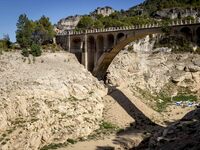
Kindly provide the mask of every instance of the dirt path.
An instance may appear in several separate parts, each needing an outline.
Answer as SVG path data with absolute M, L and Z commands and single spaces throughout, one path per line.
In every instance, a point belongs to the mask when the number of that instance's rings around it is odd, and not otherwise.
M 157 120 L 160 115 L 145 104 L 140 101 L 140 100 L 133 96 L 131 94 L 128 90 L 122 89 L 115 89 L 114 91 L 105 97 L 104 98 L 105 105 L 104 120 L 105 120 L 112 123 L 117 125 L 122 128 L 127 129 L 122 133 L 108 136 L 103 139 L 86 141 L 82 142 L 78 142 L 78 143 L 67 147 L 59 149 L 60 150 L 112 150 L 116 149 L 118 150 L 122 150 L 126 148 L 130 148 L 134 145 L 137 146 L 142 140 L 145 135 L 144 136 L 144 131 L 135 129 L 134 130 L 130 129 L 130 124 L 135 122 L 134 118 L 138 119 L 147 120 L 151 122 L 151 119 L 157 117 Z
M 67 147 L 58 149 L 61 150 L 123 150 L 126 148 L 130 148 L 134 145 L 137 146 L 143 139 L 143 134 L 138 131 L 133 131 L 135 132 L 126 132 L 122 134 L 117 136 L 118 135 L 112 135 L 108 136 L 103 139 L 95 140 L 86 141 L 82 142 L 78 142 L 77 144 L 71 145 Z
M 122 150 L 136 146 L 143 140 L 145 136 L 151 135 L 151 130 L 154 131 L 159 128 L 163 128 L 163 123 L 166 119 L 170 120 L 170 118 L 166 116 L 164 117 L 165 114 L 162 115 L 152 109 L 145 104 L 138 98 L 132 95 L 132 93 L 127 89 L 121 88 L 123 89 L 115 89 L 108 95 L 104 97 L 104 103 L 105 107 L 104 114 L 104 120 L 112 123 L 124 129 L 124 132 L 120 133 L 116 133 L 116 135 L 110 135 L 103 138 L 105 139 L 92 140 L 80 142 L 76 144 L 68 146 L 69 147 L 58 149 L 61 150 Z M 141 128 L 134 127 L 129 126 L 132 125 L 136 122 L 135 121 L 143 124 L 145 126 L 141 126 Z M 182 118 L 180 114 L 176 117 L 177 113 L 172 117 L 178 119 Z M 174 109 L 177 111 L 181 111 L 180 107 L 179 109 Z M 186 111 L 182 109 L 183 112 L 188 112 L 189 110 Z
M 115 101 L 126 111 L 129 116 L 133 118 L 138 122 L 142 121 L 146 121 L 159 124 L 160 125 L 164 125 L 163 122 L 163 116 L 148 106 L 144 103 L 138 98 L 132 95 L 132 93 L 127 89 L 122 88 L 122 89 L 117 88 L 109 95 L 114 98 Z M 119 117 L 118 119 L 120 119 Z
M 78 144 L 67 146 L 69 147 L 58 149 L 61 150 L 100 150 L 104 148 L 104 149 L 107 148 L 108 150 L 112 149 L 111 150 L 114 148 L 118 148 L 115 146 L 118 146 L 112 143 L 112 142 L 115 137 L 116 136 L 111 136 L 109 137 L 105 138 L 107 139 L 99 140 L 95 140 L 82 142 L 76 143 Z M 111 149 L 108 149 L 109 148 Z

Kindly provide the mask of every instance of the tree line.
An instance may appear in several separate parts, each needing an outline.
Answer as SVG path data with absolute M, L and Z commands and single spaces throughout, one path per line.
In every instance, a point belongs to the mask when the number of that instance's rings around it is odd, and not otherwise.
M 173 21 L 166 18 L 161 21 L 156 20 L 153 16 L 152 18 L 153 13 L 159 10 L 161 10 L 165 8 L 183 7 L 200 7 L 200 0 L 145 0 L 143 3 L 137 6 L 132 7 L 126 11 L 124 10 L 117 11 L 113 13 L 109 16 L 97 15 L 93 15 L 83 16 L 79 22 L 76 29 L 78 30 L 81 29 L 98 29 L 110 27 L 117 27 L 128 26 L 146 24 L 153 23 L 157 23 L 164 24 L 167 20 L 168 22 Z M 195 19 L 190 17 L 191 18 L 180 18 L 186 20 L 191 19 Z
M 29 19 L 26 14 L 21 14 L 16 25 L 17 26 L 16 35 L 16 40 L 17 42 L 23 50 L 22 49 L 22 54 L 25 56 L 29 56 L 27 55 L 31 54 L 34 56 L 40 56 L 42 52 L 40 47 L 41 45 L 45 45 L 51 43 L 53 43 L 53 38 L 55 35 L 55 33 L 53 29 L 53 25 L 51 23 L 49 18 L 44 16 L 43 16 L 38 20 L 34 21 Z M 31 51 L 28 50 L 31 49 Z
M 7 51 L 10 47 L 11 49 L 11 45 L 12 43 L 11 42 L 8 34 L 6 34 L 6 36 L 5 34 L 1 40 L 0 38 L 0 53 L 1 55 L 3 51 Z
M 146 16 L 147 15 L 135 16 L 128 16 L 121 14 L 123 13 L 119 11 L 119 12 L 112 13 L 110 16 L 97 15 L 93 16 L 83 16 L 79 22 L 77 26 L 77 30 L 82 29 L 98 29 L 112 27 L 119 27 L 126 26 L 139 25 L 144 24 L 151 23 L 155 22 L 155 20 Z
M 194 7 L 200 7 L 200 1 L 198 0 L 145 0 L 145 2 L 140 6 L 144 9 L 150 14 L 151 14 L 156 11 L 159 10 L 161 10 L 167 8 L 171 8 L 180 7 L 184 8 L 189 7 L 189 8 Z

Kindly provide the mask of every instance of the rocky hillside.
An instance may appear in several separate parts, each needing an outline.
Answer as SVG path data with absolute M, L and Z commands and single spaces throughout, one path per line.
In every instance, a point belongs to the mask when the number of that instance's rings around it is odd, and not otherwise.
M 15 149 L 25 150 L 29 149 L 34 150 L 41 148 L 52 143 L 62 143 L 70 139 L 75 139 L 78 137 L 86 136 L 99 127 L 99 122 L 102 118 L 103 107 L 102 98 L 106 93 L 106 89 L 90 73 L 85 70 L 83 66 L 79 64 L 74 55 L 66 53 L 47 53 L 37 59 L 33 58 L 25 59 L 18 52 L 14 53 L 5 53 L 0 56 L 0 113 L 0 149 L 5 150 L 17 150 Z
M 107 81 L 115 86 L 127 87 L 134 93 L 132 94 L 140 97 L 150 105 L 156 109 L 159 110 L 170 101 L 172 96 L 176 97 L 174 99 L 178 101 L 189 96 L 194 96 L 194 100 L 198 99 L 198 96 L 200 96 L 200 55 L 196 54 L 188 53 L 171 53 L 171 49 L 165 47 L 154 49 L 155 39 L 157 38 L 151 38 L 150 39 L 148 35 L 145 39 L 134 42 L 118 54 L 109 68 L 110 73 Z
M 135 143 L 132 146 L 134 150 L 137 149 L 141 150 L 150 149 L 173 149 L 175 150 L 190 149 L 190 148 L 195 150 L 199 149 L 199 116 L 199 109 L 195 110 L 200 101 L 200 55 L 186 52 L 173 53 L 171 48 L 164 47 L 155 49 L 154 46 L 157 37 L 155 34 L 152 38 L 148 36 L 145 38 L 132 43 L 121 51 L 113 61 L 109 68 L 108 83 L 115 86 L 120 89 L 125 89 L 131 91 L 133 96 L 135 97 L 132 102 L 133 103 L 139 99 L 155 110 L 159 111 L 162 115 L 162 119 L 154 117 L 150 119 L 155 121 L 157 125 L 160 120 L 164 119 L 167 125 L 160 130 L 153 131 L 150 137 L 142 141 L 138 147 L 134 138 L 131 143 Z M 131 130 L 128 132 L 135 132 L 136 128 L 130 126 Z M 145 122 L 146 126 L 142 127 L 142 132 L 149 126 Z M 142 110 L 146 110 L 142 105 Z M 135 114 L 133 118 L 137 119 Z M 130 113 L 134 111 L 131 109 Z M 130 104 L 127 108 L 131 107 Z M 147 116 L 145 112 L 145 116 Z
M 65 30 L 82 29 L 98 29 L 112 27 L 119 27 L 126 26 L 139 25 L 153 23 L 165 23 L 170 21 L 171 20 L 177 20 L 181 19 L 184 20 L 188 20 L 199 19 L 200 17 L 200 2 L 198 1 L 184 0 L 175 0 L 171 1 L 163 0 L 145 0 L 144 2 L 136 6 L 130 7 L 130 9 L 126 10 L 115 11 L 110 7 L 105 7 L 101 8 L 99 7 L 93 12 L 87 15 L 81 15 L 71 16 L 60 20 L 55 26 L 55 30 L 57 33 L 67 31 Z M 86 20 L 84 18 L 86 16 L 90 18 Z M 81 26 L 79 26 L 80 21 L 81 22 Z
M 54 30 L 57 32 L 64 32 L 64 31 L 76 29 L 76 28 L 78 24 L 81 19 L 82 18 L 88 15 L 76 15 L 74 16 L 69 16 L 65 18 L 59 20 L 58 23 L 54 26 Z M 111 7 L 105 6 L 107 7 L 99 7 L 97 8 L 87 16 L 92 16 L 94 19 L 96 15 L 103 16 L 108 16 L 115 12 L 115 10 Z
M 181 144 L 181 138 L 188 139 L 194 134 L 198 137 L 198 132 L 194 133 L 195 131 L 199 131 L 199 122 L 192 113 L 191 117 L 192 119 L 186 121 L 184 115 L 195 109 L 197 104 L 200 102 L 200 61 L 200 55 L 191 53 L 173 53 L 172 49 L 165 47 L 157 48 L 155 49 L 154 44 L 156 43 L 157 35 L 153 35 L 132 43 L 119 53 L 110 66 L 108 76 L 108 86 L 110 86 L 108 95 L 104 97 L 104 102 L 105 106 L 104 113 L 104 120 L 120 127 L 121 128 L 120 132 L 115 132 L 111 135 L 103 135 L 102 139 L 97 136 L 93 136 L 92 138 L 67 147 L 61 148 L 61 150 L 67 149 L 71 150 L 84 149 L 90 150 L 99 149 L 118 149 L 122 150 L 126 149 L 135 148 L 148 149 L 150 144 L 152 150 L 158 147 L 163 149 L 167 147 L 166 145 L 172 142 L 173 146 L 179 143 L 179 147 L 188 145 L 192 143 L 196 146 L 199 138 L 190 138 L 195 142 L 189 141 L 186 144 Z M 183 122 L 177 121 L 183 117 Z
M 133 150 L 158 150 L 162 149 L 163 150 L 169 150 L 167 149 L 174 150 L 188 150 L 186 149 L 193 150 L 199 150 L 200 148 L 200 142 L 199 144 L 200 138 L 200 110 L 199 108 L 187 114 L 184 118 L 170 126 L 160 131 L 147 140 L 142 142 L 137 148 L 133 148 Z

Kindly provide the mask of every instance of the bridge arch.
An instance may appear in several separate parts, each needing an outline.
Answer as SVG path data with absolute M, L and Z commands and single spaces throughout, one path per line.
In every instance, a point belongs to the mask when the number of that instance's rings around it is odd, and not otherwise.
M 95 63 L 94 65 L 94 60 L 96 59 L 94 59 L 96 48 L 95 38 L 93 36 L 89 36 L 88 39 L 87 43 L 88 41 L 88 70 L 91 71 L 93 70 Z
M 81 38 L 74 38 L 73 40 L 72 38 L 71 47 L 71 52 L 74 53 L 79 62 L 81 63 L 82 59 L 82 42 Z
M 117 43 L 125 39 L 125 34 L 123 33 L 118 33 L 117 36 Z
M 97 38 L 96 42 L 97 40 L 96 45 L 96 63 L 102 54 L 103 54 L 104 50 L 105 43 L 104 42 L 104 37 L 102 35 L 98 35 Z
M 108 51 L 112 49 L 114 45 L 115 41 L 115 38 L 113 34 L 108 34 L 107 37 L 107 48 L 106 48 Z
M 192 30 L 188 27 L 184 27 L 180 29 L 180 32 L 187 40 L 192 41 Z
M 162 30 L 160 29 L 153 29 L 155 30 L 150 30 L 144 33 L 140 34 L 136 34 L 129 36 L 128 36 L 122 40 L 117 43 L 111 50 L 112 51 L 106 52 L 108 53 L 103 53 L 101 57 L 99 59 L 95 67 L 92 72 L 94 76 L 95 76 L 100 80 L 104 79 L 107 70 L 109 66 L 115 57 L 125 46 L 134 41 L 145 37 L 148 35 L 159 33 L 162 33 Z

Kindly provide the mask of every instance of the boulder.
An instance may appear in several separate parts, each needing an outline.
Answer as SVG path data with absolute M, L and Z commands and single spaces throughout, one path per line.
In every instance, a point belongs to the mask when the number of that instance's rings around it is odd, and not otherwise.
M 158 131 L 147 140 L 141 143 L 137 148 L 133 148 L 132 150 L 142 150 L 146 149 L 151 150 L 169 150 L 167 149 L 174 150 L 178 150 L 189 149 L 196 150 L 200 149 L 200 142 L 199 144 L 200 138 L 200 119 L 199 117 L 200 109 L 197 109 L 193 111 L 188 113 L 184 118 L 177 122 L 162 130 Z M 165 133 L 165 134 L 162 133 L 166 132 Z
M 198 66 L 193 65 L 189 65 L 187 66 L 186 66 L 184 70 L 187 72 L 196 72 L 200 71 L 200 67 Z
M 184 64 L 178 64 L 175 66 L 177 70 L 182 71 L 184 70 L 185 66 Z
M 193 64 L 199 67 L 200 67 L 200 58 L 198 59 L 194 59 L 192 60 Z

